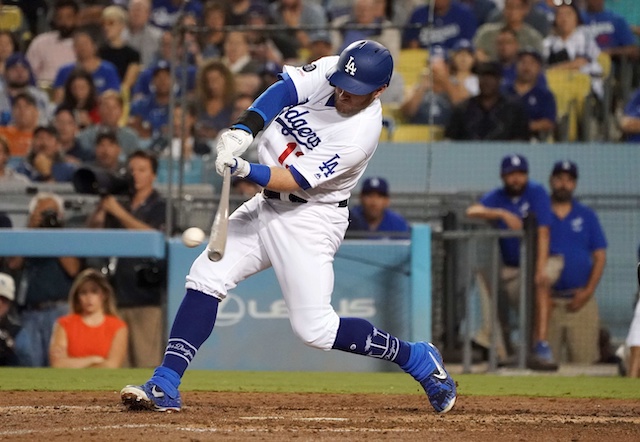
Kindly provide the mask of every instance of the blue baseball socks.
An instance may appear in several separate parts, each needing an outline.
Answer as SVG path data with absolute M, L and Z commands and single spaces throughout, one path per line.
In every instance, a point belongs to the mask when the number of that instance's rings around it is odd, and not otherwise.
M 369 321 L 358 318 L 340 318 L 340 323 L 333 348 L 347 352 L 358 354 L 391 361 L 396 363 L 406 372 L 416 378 L 422 379 L 425 375 L 433 371 L 435 366 L 430 358 L 425 357 L 424 352 L 418 351 L 418 347 L 412 343 L 401 340 L 384 331 L 377 329 Z
M 175 396 L 182 377 L 186 369 L 200 347 L 210 335 L 214 326 L 218 310 L 219 300 L 196 290 L 188 289 L 177 313 L 171 330 L 162 365 L 156 368 L 151 380 L 171 397 Z

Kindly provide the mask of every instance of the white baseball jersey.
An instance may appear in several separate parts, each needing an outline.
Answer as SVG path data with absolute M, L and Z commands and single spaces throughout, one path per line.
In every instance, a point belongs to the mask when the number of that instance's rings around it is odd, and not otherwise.
M 312 202 L 332 203 L 348 199 L 376 149 L 382 126 L 382 114 L 380 102 L 377 98 L 366 109 L 351 117 L 340 116 L 332 104 L 335 89 L 327 79 L 327 73 L 338 61 L 338 55 L 323 58 L 303 67 L 286 66 L 285 71 L 293 81 L 301 104 L 285 109 L 277 115 L 264 132 L 257 147 L 260 163 L 271 166 L 294 166 L 312 187 L 295 193 L 299 197 Z
M 340 116 L 332 103 L 335 90 L 327 81 L 327 73 L 339 61 L 337 56 L 324 58 L 302 68 L 285 67 L 286 71 L 293 81 L 301 104 L 282 110 L 264 131 L 257 147 L 261 163 L 269 166 L 294 167 L 312 187 L 294 193 L 309 203 L 290 202 L 287 198 L 267 199 L 260 193 L 245 203 L 230 216 L 225 256 L 218 262 L 210 262 L 205 250 L 192 265 L 186 286 L 223 300 L 240 281 L 269 267 L 273 267 L 286 303 L 293 332 L 305 343 L 313 347 L 329 350 L 334 342 L 340 321 L 331 304 L 334 280 L 333 261 L 348 225 L 348 208 L 337 203 L 346 199 L 363 173 L 377 146 L 382 122 L 380 101 L 376 99 L 365 109 L 350 117 Z

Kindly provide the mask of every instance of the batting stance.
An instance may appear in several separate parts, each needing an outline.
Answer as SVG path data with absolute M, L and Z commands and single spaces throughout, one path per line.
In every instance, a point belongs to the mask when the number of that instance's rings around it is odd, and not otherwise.
M 456 399 L 456 384 L 446 371 L 439 351 L 431 343 L 402 341 L 363 319 L 339 317 L 330 305 L 334 280 L 333 261 L 348 226 L 348 199 L 376 149 L 381 130 L 382 113 L 379 97 L 389 84 L 393 68 L 393 59 L 385 47 L 373 41 L 358 41 L 345 48 L 339 56 L 326 57 L 299 68 L 285 66 L 279 80 L 267 89 L 220 139 L 217 148 L 216 170 L 221 175 L 230 166 L 232 175 L 250 180 L 266 189 L 236 210 L 229 219 L 226 253 L 219 262 L 210 261 L 205 250 L 194 262 L 187 277 L 186 292 L 173 324 L 162 364 L 145 385 L 125 387 L 121 392 L 122 402 L 131 408 L 146 408 L 158 411 L 179 411 L 182 405 L 178 388 L 183 374 L 199 348 L 212 332 L 220 301 L 243 279 L 272 266 L 282 291 L 294 333 L 307 345 L 324 350 L 334 349 L 395 362 L 421 384 L 435 410 L 444 414 L 453 407 Z M 257 147 L 260 163 L 249 163 L 240 157 L 247 149 L 257 133 L 265 129 Z

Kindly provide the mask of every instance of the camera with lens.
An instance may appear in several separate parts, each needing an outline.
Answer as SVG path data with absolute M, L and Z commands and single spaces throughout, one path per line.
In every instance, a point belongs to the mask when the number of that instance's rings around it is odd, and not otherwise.
M 62 227 L 62 222 L 59 217 L 58 212 L 54 210 L 48 209 L 41 212 L 41 221 L 39 227 L 44 228 L 57 228 Z
M 98 167 L 82 167 L 75 171 L 72 181 L 75 191 L 81 194 L 89 194 L 105 196 L 106 195 L 122 195 L 131 193 L 132 185 L 132 178 L 128 175 L 118 175 Z

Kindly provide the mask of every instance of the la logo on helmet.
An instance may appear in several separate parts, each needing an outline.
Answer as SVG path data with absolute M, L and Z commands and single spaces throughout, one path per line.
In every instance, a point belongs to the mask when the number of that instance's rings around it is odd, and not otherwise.
M 345 72 L 346 72 L 352 76 L 354 76 L 357 70 L 353 56 L 350 56 L 349 59 L 345 65 Z

